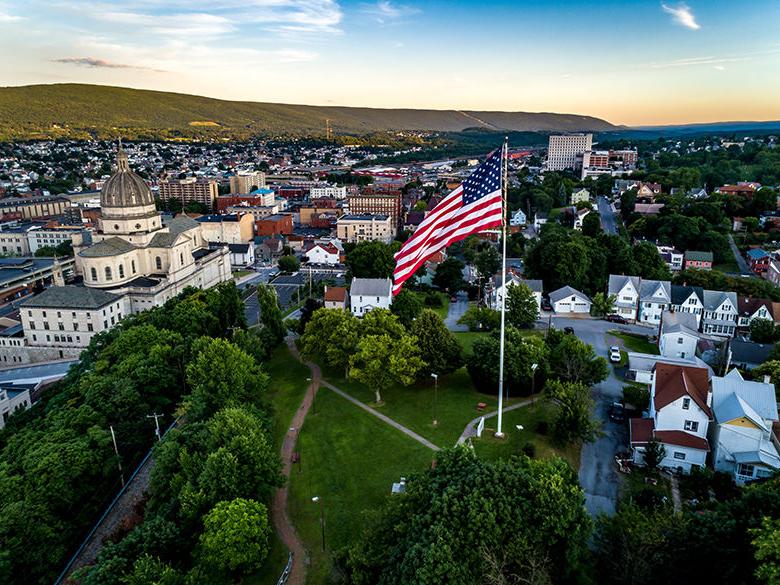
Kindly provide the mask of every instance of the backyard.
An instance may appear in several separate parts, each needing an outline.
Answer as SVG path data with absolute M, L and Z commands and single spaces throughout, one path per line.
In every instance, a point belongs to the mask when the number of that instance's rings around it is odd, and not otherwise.
M 621 340 L 626 351 L 651 354 L 656 355 L 660 353 L 656 344 L 649 341 L 646 335 L 642 335 L 618 331 L 619 330 L 610 330 L 607 335 L 607 345 L 613 345 L 615 340 L 610 338 L 616 338 Z

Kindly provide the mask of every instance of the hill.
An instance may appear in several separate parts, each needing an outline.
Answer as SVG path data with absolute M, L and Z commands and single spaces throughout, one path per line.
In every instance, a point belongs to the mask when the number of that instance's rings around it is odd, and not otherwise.
M 601 119 L 582 115 L 546 113 L 360 108 L 332 106 L 316 106 L 230 101 L 183 94 L 84 84 L 56 84 L 0 88 L 0 140 L 40 138 L 114 138 L 121 135 L 127 138 L 165 139 L 224 138 L 246 138 L 257 135 L 292 135 L 323 136 L 326 120 L 330 120 L 334 133 L 359 135 L 400 130 L 456 132 L 476 128 L 494 131 L 552 132 L 577 131 L 615 131 L 617 127 Z

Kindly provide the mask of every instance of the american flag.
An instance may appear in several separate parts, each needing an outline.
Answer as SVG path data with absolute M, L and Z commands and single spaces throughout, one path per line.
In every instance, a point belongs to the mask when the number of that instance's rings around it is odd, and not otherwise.
M 424 219 L 409 239 L 395 255 L 396 265 L 394 276 L 393 294 L 398 295 L 404 282 L 413 275 L 416 271 L 427 259 L 440 250 L 475 233 L 502 225 L 502 149 L 493 152 L 465 181 L 442 200 Z

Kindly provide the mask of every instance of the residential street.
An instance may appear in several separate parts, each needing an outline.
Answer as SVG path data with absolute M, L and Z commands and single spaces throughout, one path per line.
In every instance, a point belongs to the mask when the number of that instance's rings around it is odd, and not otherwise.
M 450 302 L 448 314 L 445 320 L 445 324 L 450 331 L 463 332 L 468 331 L 468 329 L 465 325 L 457 324 L 458 321 L 468 308 L 469 305 L 467 293 L 462 291 L 457 294 L 457 302 Z
M 606 197 L 601 196 L 597 198 L 598 209 L 601 219 L 602 227 L 606 233 L 613 235 L 617 234 L 617 222 L 618 220 L 609 202 Z
M 732 235 L 729 233 L 728 238 L 730 247 L 733 255 L 738 266 L 740 270 L 740 275 L 746 276 L 755 277 L 755 275 L 750 268 L 747 263 L 747 262 L 740 252 L 735 243 Z

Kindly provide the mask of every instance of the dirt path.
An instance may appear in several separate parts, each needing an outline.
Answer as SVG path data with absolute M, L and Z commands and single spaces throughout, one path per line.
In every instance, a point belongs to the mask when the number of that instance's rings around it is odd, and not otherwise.
M 306 573 L 308 561 L 306 550 L 289 517 L 287 508 L 289 484 L 287 480 L 284 486 L 278 489 L 274 495 L 271 508 L 273 522 L 279 537 L 293 554 L 293 561 L 291 571 L 287 583 L 293 585 L 304 585 L 306 580 Z M 295 451 L 300 429 L 308 413 L 321 382 L 321 370 L 316 364 L 309 362 L 303 362 L 310 368 L 312 380 L 310 386 L 293 418 L 281 448 L 282 472 L 286 479 L 289 480 L 292 463 L 292 456 Z M 302 360 L 292 337 L 288 337 L 286 341 L 291 354 L 300 361 Z

